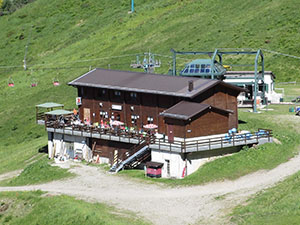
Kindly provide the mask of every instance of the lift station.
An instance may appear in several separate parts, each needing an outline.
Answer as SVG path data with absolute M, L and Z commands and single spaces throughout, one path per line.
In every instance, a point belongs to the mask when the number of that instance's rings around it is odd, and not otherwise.
M 189 52 L 177 51 L 171 48 L 171 52 L 173 53 L 173 58 L 172 69 L 168 72 L 175 76 L 177 75 L 176 62 L 176 55 L 208 55 L 211 59 L 198 59 L 194 60 L 186 65 L 184 69 L 180 71 L 179 76 L 191 76 L 204 78 L 209 79 L 216 79 L 223 80 L 227 78 L 225 77 L 226 71 L 226 67 L 229 67 L 223 65 L 223 55 L 255 55 L 254 66 L 254 81 L 252 86 L 251 84 L 251 88 L 253 92 L 253 111 L 257 113 L 257 99 L 260 85 L 260 97 L 263 104 L 267 104 L 267 100 L 265 96 L 264 71 L 264 55 L 260 49 L 256 50 L 248 49 L 215 49 L 215 51 L 187 51 Z M 239 86 L 247 87 L 242 82 Z

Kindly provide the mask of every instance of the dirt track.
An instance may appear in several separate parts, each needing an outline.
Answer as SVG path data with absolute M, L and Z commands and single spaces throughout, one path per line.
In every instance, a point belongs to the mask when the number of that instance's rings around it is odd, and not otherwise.
M 299 155 L 290 160 L 269 171 L 259 171 L 232 181 L 215 182 L 200 186 L 177 188 L 168 188 L 164 186 L 140 183 L 117 176 L 113 175 L 107 174 L 98 168 L 90 166 L 85 166 L 81 164 L 71 168 L 70 171 L 79 175 L 74 178 L 40 185 L 17 187 L 0 187 L 0 191 L 25 191 L 38 189 L 52 193 L 72 195 L 85 200 L 92 201 L 104 202 L 122 209 L 130 210 L 145 218 L 155 224 L 192 224 L 196 223 L 205 224 L 224 224 L 228 223 L 228 218 L 224 217 L 230 212 L 233 207 L 249 198 L 249 196 L 263 189 L 271 186 L 288 176 L 293 174 L 299 170 L 300 160 Z M 67 163 L 60 166 L 69 166 Z

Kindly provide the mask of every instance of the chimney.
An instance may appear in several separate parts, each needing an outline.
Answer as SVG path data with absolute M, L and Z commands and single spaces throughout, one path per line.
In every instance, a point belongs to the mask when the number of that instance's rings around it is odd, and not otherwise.
M 194 84 L 192 80 L 188 81 L 188 90 L 189 92 L 193 91 L 194 87 Z

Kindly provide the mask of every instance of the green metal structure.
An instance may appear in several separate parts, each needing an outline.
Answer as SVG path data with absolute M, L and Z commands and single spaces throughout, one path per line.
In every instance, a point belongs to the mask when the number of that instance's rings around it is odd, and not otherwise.
M 250 49 L 216 49 L 213 51 L 188 51 L 190 52 L 175 51 L 174 49 L 170 49 L 173 54 L 172 75 L 177 76 L 176 69 L 176 57 L 179 53 L 179 55 L 208 55 L 212 59 L 198 59 L 193 61 L 186 66 L 180 73 L 181 76 L 199 76 L 204 78 L 217 79 L 221 77 L 226 71 L 222 64 L 223 59 L 223 55 L 255 55 L 254 69 L 255 73 L 254 92 L 254 98 L 253 111 L 257 113 L 257 101 L 258 87 L 258 83 L 264 82 L 264 56 L 261 49 L 256 50 Z M 262 95 L 261 97 L 264 103 L 266 103 L 265 92 L 265 88 L 263 88 Z M 197 64 L 200 65 L 200 72 L 194 70 Z M 201 73 L 201 66 L 205 64 L 205 69 L 203 73 Z
M 181 76 L 198 76 L 204 78 L 210 78 L 211 76 L 212 73 L 215 79 L 223 79 L 223 75 L 226 73 L 226 69 L 219 63 L 216 61 L 215 61 L 212 66 L 212 61 L 209 59 L 198 59 L 194 60 L 188 64 L 186 66 L 180 73 Z

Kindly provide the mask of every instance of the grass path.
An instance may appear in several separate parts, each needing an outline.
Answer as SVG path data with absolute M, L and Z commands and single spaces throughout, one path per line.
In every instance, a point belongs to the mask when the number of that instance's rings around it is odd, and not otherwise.
M 264 189 L 272 186 L 278 182 L 295 173 L 299 170 L 300 159 L 300 155 L 297 156 L 271 170 L 262 170 L 242 177 L 232 181 L 226 180 L 222 182 L 215 182 L 200 186 L 174 188 L 170 188 L 163 185 L 153 185 L 136 182 L 119 176 L 108 175 L 98 168 L 77 164 L 74 166 L 66 164 L 62 164 L 63 167 L 70 166 L 70 171 L 78 175 L 76 177 L 65 180 L 38 185 L 15 187 L 0 187 L 0 191 L 27 191 L 38 190 L 47 191 L 54 194 L 67 194 L 82 199 L 95 202 L 102 202 L 114 205 L 118 208 L 132 211 L 146 218 L 155 224 L 189 224 L 193 223 L 222 224 L 229 222 L 226 215 L 231 212 L 232 208 L 242 203 L 253 194 Z
M 24 169 L 19 169 L 21 170 L 17 170 L 5 173 L 4 174 L 0 174 L 0 181 L 13 178 L 19 175 L 23 170 Z

